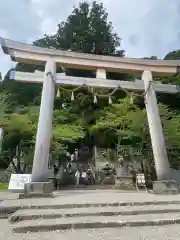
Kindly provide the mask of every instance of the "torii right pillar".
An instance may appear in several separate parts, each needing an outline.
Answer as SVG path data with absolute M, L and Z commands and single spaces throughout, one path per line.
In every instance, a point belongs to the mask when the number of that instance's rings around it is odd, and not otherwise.
M 177 185 L 176 181 L 173 181 L 171 177 L 172 177 L 170 166 L 168 159 L 165 143 L 163 131 L 157 103 L 156 94 L 153 84 L 153 79 L 152 74 L 150 70 L 145 70 L 142 75 L 142 80 L 144 81 L 145 89 L 145 102 L 149 127 L 154 158 L 157 177 L 157 181 L 153 182 L 153 187 L 154 193 L 177 193 L 178 191 L 178 183 Z

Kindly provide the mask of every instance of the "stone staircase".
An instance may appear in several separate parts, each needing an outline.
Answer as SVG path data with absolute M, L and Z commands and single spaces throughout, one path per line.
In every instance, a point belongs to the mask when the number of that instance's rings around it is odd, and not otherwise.
M 47 205 L 38 206 L 38 209 L 34 208 L 29 208 L 19 209 L 9 217 L 10 224 L 13 232 L 16 233 L 42 232 L 75 229 L 86 229 L 109 228 L 136 227 L 134 226 L 154 226 L 176 224 L 180 224 L 180 201 L 168 201 L 148 202 L 144 202 L 132 202 L 121 203 L 115 202 L 99 204 L 94 203 L 90 204 L 69 204 L 49 206 Z

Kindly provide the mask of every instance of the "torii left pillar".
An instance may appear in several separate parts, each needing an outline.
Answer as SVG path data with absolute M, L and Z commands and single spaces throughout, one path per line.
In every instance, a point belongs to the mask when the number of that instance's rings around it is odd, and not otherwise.
M 43 86 L 42 91 L 41 102 L 37 132 L 33 164 L 32 172 L 31 183 L 25 185 L 25 191 L 26 195 L 36 192 L 37 193 L 47 194 L 52 192 L 52 185 L 48 181 L 48 168 L 49 154 L 50 146 L 52 131 L 52 125 L 53 109 L 55 93 L 56 69 L 56 63 L 50 59 L 46 64 L 45 68 L 45 72 Z

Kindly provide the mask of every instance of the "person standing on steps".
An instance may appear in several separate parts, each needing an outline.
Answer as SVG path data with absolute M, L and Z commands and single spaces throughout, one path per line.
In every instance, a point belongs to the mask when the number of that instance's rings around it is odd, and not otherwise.
M 90 167 L 87 171 L 87 173 L 88 185 L 92 185 L 93 184 L 93 180 L 92 177 L 93 179 L 92 173 Z
M 79 186 L 80 174 L 79 170 L 77 170 L 75 174 L 76 182 L 76 186 L 78 187 Z
M 64 167 L 61 163 L 61 167 L 60 165 L 59 170 L 56 175 L 57 183 L 57 190 L 60 190 L 60 186 L 63 178 L 64 172 Z
M 82 175 L 81 176 L 84 184 L 87 185 L 88 185 L 88 177 L 86 172 L 85 169 L 82 171 Z

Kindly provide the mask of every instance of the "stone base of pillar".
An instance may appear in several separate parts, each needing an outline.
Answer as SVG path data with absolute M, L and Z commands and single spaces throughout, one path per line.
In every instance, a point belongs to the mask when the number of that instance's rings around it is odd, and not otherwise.
M 123 176 L 119 178 L 116 178 L 115 181 L 115 186 L 116 188 L 129 189 L 133 189 L 134 187 L 132 181 L 132 177 L 130 176 Z
M 153 184 L 153 193 L 156 194 L 178 194 L 180 189 L 180 183 L 176 181 L 172 180 L 165 180 L 161 181 L 154 181 Z
M 30 183 L 26 183 L 24 186 L 24 192 L 23 194 L 19 194 L 19 198 L 25 198 L 42 197 L 53 197 L 53 193 L 52 195 L 53 190 L 53 186 L 52 182 L 32 182 Z

